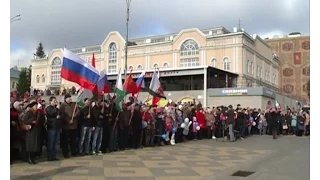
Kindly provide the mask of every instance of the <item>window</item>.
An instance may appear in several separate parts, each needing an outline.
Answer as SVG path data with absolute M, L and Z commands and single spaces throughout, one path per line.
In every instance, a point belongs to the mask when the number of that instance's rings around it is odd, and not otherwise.
M 109 65 L 108 67 L 108 71 L 109 73 L 113 73 L 117 72 L 117 66 L 115 65 Z
M 230 62 L 228 58 L 226 56 L 223 60 L 223 69 L 229 71 L 230 69 Z
M 40 76 L 38 74 L 36 77 L 36 82 L 39 83 L 40 81 Z
M 60 58 L 59 57 L 55 57 L 52 62 L 51 71 L 51 84 L 54 85 L 60 85 L 61 83 L 61 69 L 62 63 Z
M 142 65 L 138 65 L 137 68 L 138 70 L 142 70 L 143 66 L 142 68 Z
M 192 67 L 199 66 L 199 58 L 184 58 L 186 59 L 181 59 L 180 62 L 180 67 Z
M 250 73 L 251 65 L 248 59 L 247 64 L 247 73 Z
M 11 88 L 15 88 L 15 84 L 17 83 L 13 82 L 12 83 Z
M 156 62 L 153 66 L 153 68 L 158 68 L 159 67 L 157 63 Z
M 45 75 L 43 73 L 41 79 L 42 79 L 42 83 L 45 83 Z
M 265 76 L 264 78 L 267 82 L 268 80 L 268 71 L 266 70 L 265 75 L 263 76 Z
M 254 75 L 254 64 L 255 63 L 251 62 L 251 66 L 252 70 L 251 71 L 252 75 Z
M 276 79 L 276 75 L 274 75 L 274 84 L 276 84 L 277 83 Z
M 215 59 L 212 59 L 211 64 L 211 66 L 216 68 L 217 66 L 217 59 L 213 58 Z
M 108 72 L 111 73 L 118 71 L 116 70 L 117 66 L 116 67 L 117 61 L 117 48 L 115 43 L 111 43 L 109 46 L 108 55 L 109 53 L 108 62 Z
M 199 48 L 197 43 L 193 40 L 187 40 L 181 45 L 180 50 L 180 55 L 183 56 L 191 56 L 198 55 L 199 53 Z
M 129 66 L 128 70 L 129 68 L 129 70 L 133 70 L 133 66 Z
M 169 66 L 169 64 L 165 62 L 163 65 L 164 68 L 168 68 Z
M 260 71 L 259 66 L 257 66 L 256 72 L 256 76 L 259 77 L 260 75 L 259 69 Z
M 263 78 L 263 71 L 261 66 L 260 69 L 260 78 Z

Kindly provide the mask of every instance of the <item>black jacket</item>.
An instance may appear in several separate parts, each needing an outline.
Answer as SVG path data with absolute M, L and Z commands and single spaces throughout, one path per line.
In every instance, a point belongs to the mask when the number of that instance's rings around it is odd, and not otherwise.
M 55 107 L 51 105 L 50 105 L 45 109 L 47 120 L 47 129 L 56 129 L 61 128 L 62 124 L 62 120 L 61 122 L 62 117 L 61 116 L 58 120 L 57 117 L 58 113 L 59 115 L 59 110 Z
M 227 125 L 235 123 L 234 122 L 234 118 L 235 114 L 233 109 L 229 109 L 226 113 L 223 114 L 227 117 L 226 121 Z
M 90 106 L 86 106 L 82 109 L 83 121 L 82 120 L 83 124 L 82 125 L 86 127 L 94 127 L 95 125 L 95 120 L 94 115 L 93 108 L 89 107 Z M 90 118 L 87 118 L 87 117 L 90 113 Z
M 134 110 L 133 113 L 132 121 L 132 125 L 133 129 L 138 129 L 136 130 L 141 129 L 142 129 L 142 115 L 140 111 L 136 110 Z
M 245 125 L 245 118 L 246 118 L 244 113 L 242 112 L 238 112 L 237 115 L 237 124 L 240 125 Z
M 95 121 L 95 126 L 98 127 L 103 127 L 104 123 L 104 121 L 108 120 L 105 118 L 107 118 L 106 115 L 107 108 L 104 109 L 104 113 L 101 113 L 102 107 L 100 106 L 95 106 L 92 108 Z

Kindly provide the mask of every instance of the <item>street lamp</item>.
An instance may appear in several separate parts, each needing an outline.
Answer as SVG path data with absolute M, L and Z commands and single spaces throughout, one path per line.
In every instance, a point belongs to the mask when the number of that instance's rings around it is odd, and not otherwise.
M 10 19 L 10 23 L 12 23 L 12 22 L 21 20 L 20 16 L 22 15 L 20 14 L 19 14 L 15 16 Z
M 129 23 L 128 25 L 129 21 L 129 10 L 131 2 L 131 0 L 126 0 L 127 9 L 126 13 L 127 11 L 126 26 L 126 36 L 125 51 L 125 60 L 124 75 L 126 79 L 127 73 L 127 58 L 128 54 L 127 56 L 128 52 L 128 27 Z

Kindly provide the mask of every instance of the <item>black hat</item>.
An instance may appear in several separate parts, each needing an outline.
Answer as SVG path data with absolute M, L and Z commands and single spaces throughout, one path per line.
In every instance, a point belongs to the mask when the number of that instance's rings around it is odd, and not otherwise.
M 228 108 L 232 108 L 232 105 L 229 105 Z
M 71 98 L 71 95 L 69 94 L 65 94 L 65 99 L 70 98 Z
M 32 106 L 39 104 L 35 101 L 33 101 L 29 103 L 26 107 L 26 108 L 30 107 L 28 108 L 34 107 Z
M 242 106 L 239 104 L 237 104 L 237 107 Z

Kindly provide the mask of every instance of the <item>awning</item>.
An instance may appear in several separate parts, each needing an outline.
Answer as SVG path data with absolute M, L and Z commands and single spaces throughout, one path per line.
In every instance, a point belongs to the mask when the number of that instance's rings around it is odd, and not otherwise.
M 186 97 L 182 99 L 181 98 L 181 102 L 182 104 L 190 102 L 191 103 L 193 103 L 193 99 L 195 98 Z

